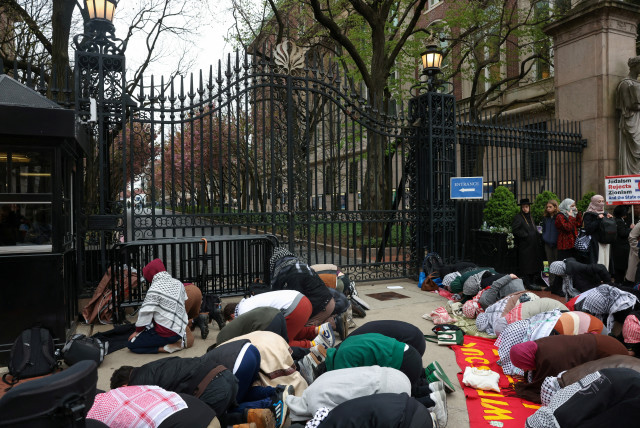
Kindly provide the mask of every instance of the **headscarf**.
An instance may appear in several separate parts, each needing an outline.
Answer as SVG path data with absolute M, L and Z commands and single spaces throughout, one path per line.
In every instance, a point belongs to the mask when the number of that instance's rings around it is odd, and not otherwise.
M 622 330 L 623 339 L 626 344 L 633 344 L 640 343 L 640 323 L 635 315 L 628 315 L 625 320 Z
M 298 262 L 297 257 L 285 247 L 277 247 L 274 251 L 269 261 L 270 267 L 272 286 L 279 273 L 284 267 L 292 265 Z
M 536 354 L 538 347 L 537 343 L 534 341 L 528 341 L 513 346 L 510 351 L 510 358 L 513 365 L 526 371 L 530 371 L 536 369 Z
M 597 199 L 602 198 L 604 197 L 600 195 L 594 195 L 591 199 L 591 201 L 586 211 L 587 212 L 591 212 L 599 214 L 603 214 L 604 212 L 604 198 L 602 202 L 596 202 Z
M 143 275 L 146 281 L 150 283 L 152 282 L 155 275 L 160 272 L 165 272 L 166 269 L 161 259 L 157 258 L 146 265 L 143 269 Z
M 561 213 L 565 215 L 565 217 L 574 217 L 576 216 L 575 212 L 571 209 L 571 205 L 572 205 L 576 202 L 573 200 L 568 198 L 563 200 L 560 204 L 558 208 Z
M 549 273 L 557 276 L 561 276 L 563 281 L 562 286 L 562 290 L 565 296 L 566 296 L 570 299 L 576 296 L 581 293 L 573 285 L 573 281 L 571 275 L 566 274 L 566 263 L 563 261 L 557 261 L 550 264 L 549 269 Z

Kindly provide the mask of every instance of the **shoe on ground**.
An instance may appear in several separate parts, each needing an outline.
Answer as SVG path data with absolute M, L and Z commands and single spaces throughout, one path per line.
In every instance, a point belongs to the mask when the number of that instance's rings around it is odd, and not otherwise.
M 183 349 L 183 345 L 182 340 L 178 340 L 177 342 L 170 344 L 165 345 L 163 348 L 167 353 L 171 353 L 179 351 Z
M 272 411 L 274 412 L 276 428 L 282 428 L 288 416 L 288 406 L 286 400 L 289 395 L 294 395 L 295 391 L 294 387 L 291 385 L 279 385 L 275 388 L 276 390 L 276 398 L 272 405 Z
M 332 348 L 335 344 L 335 336 L 332 328 L 329 322 L 323 324 L 319 327 L 318 334 L 313 341 L 314 346 L 323 345 L 327 348 Z
M 198 325 L 200 329 L 201 333 L 201 337 L 202 339 L 206 339 L 209 333 L 209 318 L 208 314 L 202 313 L 198 315 Z
M 346 312 L 347 314 L 347 326 L 349 329 L 356 328 L 357 326 L 353 320 L 352 306 L 350 301 L 348 308 Z
M 370 307 L 364 300 L 359 297 L 357 293 L 353 293 L 355 294 L 351 296 L 351 299 L 357 303 L 364 309 L 369 310 L 370 308 Z
M 352 298 L 351 302 L 352 312 L 353 317 L 363 318 L 366 317 L 366 313 L 364 308 Z
M 446 426 L 448 417 L 447 415 L 446 398 L 446 394 L 442 395 L 438 392 L 433 392 L 428 396 L 435 402 L 435 407 L 428 409 L 435 414 L 438 427 L 443 428 Z
M 443 381 L 446 393 L 450 393 L 455 392 L 455 388 L 453 384 L 445 373 L 440 364 L 436 360 L 428 365 L 425 371 L 428 382 L 433 383 L 431 382 Z
M 446 392 L 444 384 L 444 382 L 440 381 L 438 381 L 436 382 L 429 383 L 429 390 L 430 388 L 431 392 L 435 392 L 438 393 L 443 401 L 446 402 Z
M 298 364 L 300 373 L 307 383 L 311 385 L 315 379 L 317 375 L 317 359 L 312 353 L 308 353 L 304 358 L 300 360 Z
M 276 423 L 274 413 L 269 409 L 247 409 L 247 424 L 255 423 L 256 428 L 276 428 Z

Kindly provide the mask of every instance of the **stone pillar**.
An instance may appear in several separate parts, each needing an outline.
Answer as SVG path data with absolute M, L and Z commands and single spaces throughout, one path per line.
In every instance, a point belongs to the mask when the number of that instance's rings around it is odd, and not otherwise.
M 615 94 L 618 83 L 628 74 L 627 60 L 636 55 L 637 26 L 640 21 L 640 7 L 627 2 L 612 0 L 586 0 L 579 3 L 562 19 L 546 27 L 545 32 L 554 38 L 554 75 L 557 119 L 577 121 L 581 124 L 582 136 L 588 141 L 582 157 L 582 195 L 563 195 L 561 196 L 580 198 L 587 190 L 603 194 L 605 175 L 617 175 L 619 146 L 618 127 L 618 113 L 615 108 Z

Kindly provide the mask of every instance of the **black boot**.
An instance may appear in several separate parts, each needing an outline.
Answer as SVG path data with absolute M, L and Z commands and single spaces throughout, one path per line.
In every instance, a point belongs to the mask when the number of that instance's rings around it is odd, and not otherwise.
M 214 308 L 213 313 L 210 313 L 210 318 L 211 318 L 216 321 L 217 324 L 220 330 L 224 327 L 226 323 L 223 317 L 221 309 L 221 305 L 216 305 Z

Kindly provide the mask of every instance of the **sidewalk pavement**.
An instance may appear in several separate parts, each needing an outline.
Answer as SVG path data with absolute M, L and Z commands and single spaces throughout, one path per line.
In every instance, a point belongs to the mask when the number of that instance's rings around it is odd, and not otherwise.
M 358 327 L 368 321 L 390 319 L 401 320 L 416 325 L 426 334 L 432 334 L 431 329 L 434 325 L 431 321 L 423 319 L 422 315 L 446 303 L 446 299 L 434 293 L 421 291 L 415 282 L 406 280 L 362 282 L 356 284 L 358 296 L 367 302 L 370 307 L 365 318 L 353 318 Z M 460 370 L 455 361 L 455 355 L 451 348 L 428 342 L 423 360 L 423 367 L 435 360 L 439 362 L 456 388 L 455 392 L 447 395 L 448 427 L 459 428 L 469 428 L 469 421 L 465 397 L 456 375 Z M 108 355 L 98 370 L 98 389 L 109 390 L 109 381 L 113 371 L 123 365 L 139 366 L 147 362 L 168 356 L 168 354 L 148 355 L 134 354 L 125 348 Z M 206 340 L 201 340 L 199 329 L 196 327 L 194 346 L 170 355 L 182 357 L 194 357 L 203 355 L 206 351 L 207 347 L 214 343 L 219 330 L 216 323 L 211 322 L 209 335 Z M 92 326 L 80 325 L 76 332 L 91 335 L 98 332 L 110 330 L 112 325 L 98 325 Z M 383 301 L 378 300 L 367 295 L 384 292 L 394 292 L 407 297 Z M 240 297 L 223 299 L 223 305 L 229 302 L 239 301 Z M 390 285 L 403 287 L 401 289 L 387 289 Z

